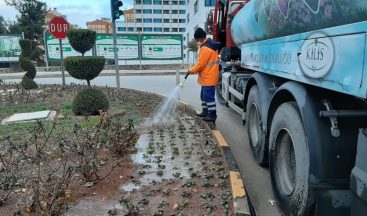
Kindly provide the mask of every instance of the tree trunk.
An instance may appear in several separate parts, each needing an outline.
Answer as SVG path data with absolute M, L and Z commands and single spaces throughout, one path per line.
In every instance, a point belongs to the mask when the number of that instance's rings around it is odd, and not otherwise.
M 90 87 L 90 80 L 87 80 L 88 87 Z

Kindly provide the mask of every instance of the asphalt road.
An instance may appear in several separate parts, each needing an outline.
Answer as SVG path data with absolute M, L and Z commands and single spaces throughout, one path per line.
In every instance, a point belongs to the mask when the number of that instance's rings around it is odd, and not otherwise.
M 260 216 L 280 216 L 281 214 L 274 201 L 271 185 L 270 177 L 268 169 L 258 166 L 252 156 L 251 150 L 248 142 L 248 138 L 245 126 L 243 126 L 241 116 L 225 106 L 218 105 L 218 114 L 217 127 L 222 133 L 232 150 L 234 154 L 245 183 L 246 189 L 257 215 Z M 147 91 L 167 96 L 176 84 L 176 76 L 132 76 L 130 77 L 121 77 L 121 87 L 125 88 L 129 88 Z M 196 76 L 191 76 L 187 81 L 182 92 L 181 99 L 195 108 L 200 109 L 200 101 L 199 96 L 200 88 L 196 83 Z M 92 85 L 103 86 L 109 86 L 114 87 L 116 86 L 114 77 L 99 77 L 92 81 Z M 42 84 L 61 84 L 61 78 L 44 78 L 40 79 L 36 79 L 36 82 Z M 71 78 L 66 78 L 66 84 L 81 82 Z M 18 82 L 20 80 L 5 80 Z

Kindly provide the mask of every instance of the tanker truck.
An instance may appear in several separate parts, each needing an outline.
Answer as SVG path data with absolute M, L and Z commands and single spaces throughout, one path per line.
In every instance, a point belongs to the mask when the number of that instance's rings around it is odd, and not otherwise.
M 206 21 L 207 31 L 213 35 L 214 40 L 220 41 L 223 47 L 220 53 L 220 65 L 221 81 L 217 88 L 217 99 L 240 114 L 245 124 L 254 158 L 262 166 L 268 166 L 274 194 L 280 209 L 284 215 L 367 216 L 367 63 L 366 47 L 367 17 L 367 2 L 363 0 L 344 1 L 338 0 L 217 0 L 215 9 L 209 13 Z

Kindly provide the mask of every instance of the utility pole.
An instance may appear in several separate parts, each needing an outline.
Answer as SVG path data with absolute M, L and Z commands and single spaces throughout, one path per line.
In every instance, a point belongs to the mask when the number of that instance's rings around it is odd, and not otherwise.
M 117 44 L 116 25 L 116 20 L 120 18 L 123 14 L 123 11 L 120 10 L 120 7 L 124 6 L 123 5 L 122 1 L 118 0 L 111 0 L 111 13 L 112 23 L 113 35 L 114 53 L 115 72 L 116 74 L 116 87 L 119 88 L 120 88 L 120 81 L 119 66 L 118 61 Z

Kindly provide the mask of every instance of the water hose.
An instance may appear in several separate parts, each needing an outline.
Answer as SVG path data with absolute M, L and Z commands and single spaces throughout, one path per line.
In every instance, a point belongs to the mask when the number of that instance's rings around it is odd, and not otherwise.
M 178 85 L 181 87 L 183 87 L 184 83 L 187 79 L 190 74 L 188 71 L 185 76 L 183 81 Z

